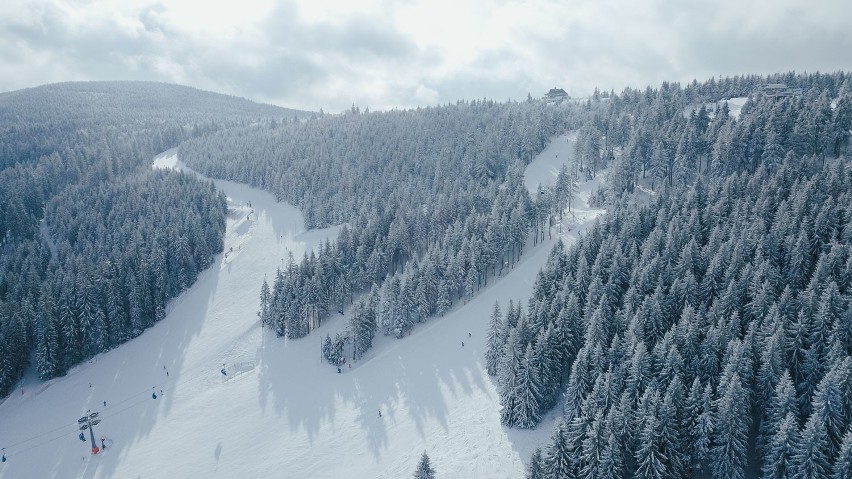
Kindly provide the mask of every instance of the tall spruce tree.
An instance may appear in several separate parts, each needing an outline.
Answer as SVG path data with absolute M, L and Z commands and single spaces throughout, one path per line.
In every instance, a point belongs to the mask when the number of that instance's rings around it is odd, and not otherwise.
M 421 457 L 416 470 L 413 476 L 414 479 L 435 479 L 435 469 L 431 465 L 430 459 L 425 450 Z

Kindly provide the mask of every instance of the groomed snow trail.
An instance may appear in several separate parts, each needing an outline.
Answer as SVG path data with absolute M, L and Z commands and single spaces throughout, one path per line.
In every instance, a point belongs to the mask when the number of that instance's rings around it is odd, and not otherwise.
M 216 180 L 216 184 L 229 198 L 225 251 L 188 291 L 170 303 L 165 318 L 138 338 L 73 369 L 67 376 L 44 382 L 28 375 L 20 389 L 0 404 L 0 447 L 7 447 L 8 462 L 0 464 L 0 478 L 108 478 L 237 477 L 362 478 L 411 476 L 424 449 L 441 478 L 520 478 L 532 450 L 546 441 L 557 412 L 551 412 L 536 431 L 506 429 L 499 423 L 499 405 L 494 381 L 485 373 L 483 363 L 486 324 L 495 300 L 504 307 L 509 299 L 527 301 L 537 273 L 544 264 L 557 235 L 534 248 L 528 246 L 522 259 L 505 277 L 494 279 L 467 304 L 417 327 L 401 341 L 380 336 L 367 358 L 340 373 L 320 360 L 320 340 L 328 332 L 341 329 L 346 318 L 336 315 L 305 339 L 286 341 L 261 328 L 258 320 L 259 286 L 265 276 L 270 281 L 290 250 L 297 261 L 320 241 L 336 237 L 336 228 L 304 232 L 302 216 L 294 207 L 276 202 L 270 194 L 236 183 Z M 527 184 L 552 183 L 553 166 L 570 158 L 570 138 L 561 136 L 532 163 L 528 170 Z M 96 457 L 77 437 L 77 419 L 88 410 L 99 411 L 102 421 L 95 429 L 96 437 L 105 436 L 113 444 Z M 563 229 L 563 239 L 571 241 L 603 211 L 578 207 L 574 227 Z M 179 167 L 174 150 L 155 158 L 155 167 Z M 581 185 L 581 205 L 592 185 Z

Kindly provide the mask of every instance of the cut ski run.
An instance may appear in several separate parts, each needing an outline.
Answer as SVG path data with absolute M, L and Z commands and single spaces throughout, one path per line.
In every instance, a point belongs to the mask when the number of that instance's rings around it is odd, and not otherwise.
M 276 202 L 270 194 L 236 183 L 216 180 L 216 184 L 230 199 L 224 251 L 190 289 L 170 303 L 165 318 L 138 338 L 72 369 L 65 377 L 40 382 L 32 370 L 19 387 L 0 405 L 0 447 L 6 447 L 7 462 L 0 464 L 0 478 L 33 478 L 306 477 L 339 478 L 410 477 L 425 449 L 440 478 L 520 478 L 533 450 L 546 442 L 559 407 L 547 415 L 537 430 L 525 431 L 501 427 L 495 382 L 484 370 L 485 329 L 495 300 L 504 310 L 510 298 L 525 305 L 536 277 L 557 238 L 558 225 L 552 228 L 552 236 L 534 248 L 530 240 L 519 264 L 448 315 L 417 325 L 410 336 L 397 340 L 379 335 L 372 350 L 359 362 L 344 365 L 342 375 L 320 358 L 320 340 L 327 334 L 343 329 L 348 315 L 335 315 L 306 338 L 288 341 L 261 327 L 258 316 L 260 284 L 265 277 L 270 281 L 290 250 L 297 259 L 327 237 L 336 237 L 336 228 L 304 231 L 302 214 L 290 205 Z M 527 169 L 526 183 L 533 193 L 539 184 L 552 184 L 561 164 L 573 156 L 575 136 L 556 137 Z M 581 184 L 571 224 L 562 225 L 562 238 L 569 244 L 604 211 L 585 207 L 587 197 L 598 186 L 596 180 Z M 101 423 L 95 426 L 95 439 L 105 438 L 107 449 L 92 456 L 89 441 L 80 442 L 77 420 L 89 410 L 100 413 Z M 154 168 L 181 168 L 174 150 L 155 157 Z

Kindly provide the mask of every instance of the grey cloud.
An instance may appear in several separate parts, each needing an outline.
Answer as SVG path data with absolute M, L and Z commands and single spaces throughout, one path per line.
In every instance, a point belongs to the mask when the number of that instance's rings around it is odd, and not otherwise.
M 290 52 L 304 52 L 304 55 L 341 58 L 353 60 L 384 61 L 398 61 L 413 57 L 417 54 L 417 48 L 412 41 L 399 31 L 389 18 L 377 18 L 358 15 L 349 18 L 340 25 L 327 22 L 313 25 L 304 24 L 300 19 L 298 10 L 291 5 L 278 6 L 267 18 L 263 28 L 267 35 L 270 47 L 284 49 Z
M 57 10 L 47 8 L 41 10 L 38 16 L 27 22 L 9 18 L 0 23 L 4 43 L 11 41 L 17 45 L 17 49 L 49 57 L 49 63 L 55 69 L 66 73 L 71 72 L 75 78 L 95 78 L 110 79 L 135 78 L 146 77 L 145 72 L 127 71 L 127 64 L 132 63 L 153 63 L 160 54 L 164 37 L 159 33 L 153 33 L 143 30 L 138 36 L 109 21 L 88 25 L 84 28 L 71 29 L 62 14 Z M 44 81 L 58 81 L 64 78 L 48 78 Z
M 227 91 L 244 92 L 243 95 L 251 96 L 255 99 L 262 99 L 269 100 L 279 98 L 295 97 L 307 86 L 313 85 L 325 82 L 329 76 L 329 72 L 304 56 L 289 54 L 285 52 L 279 52 L 272 55 L 264 62 L 256 66 L 238 68 L 226 58 L 218 60 L 209 60 L 203 64 L 202 68 L 205 75 L 211 83 L 228 86 Z
M 133 29 L 100 17 L 85 25 L 71 24 L 54 0 L 39 0 L 20 11 L 0 13 L 0 91 L 72 79 L 144 79 L 176 82 L 300 108 L 340 111 L 355 103 L 375 109 L 422 104 L 417 87 L 435 90 L 441 104 L 463 98 L 523 99 L 528 91 L 537 97 L 553 86 L 562 86 L 573 95 L 586 95 L 595 85 L 608 90 L 659 84 L 663 80 L 683 82 L 712 76 L 796 70 L 831 70 L 851 68 L 848 52 L 852 50 L 852 34 L 843 19 L 852 18 L 852 2 L 829 0 L 803 9 L 796 0 L 776 0 L 765 13 L 759 5 L 737 0 L 683 4 L 680 0 L 653 0 L 631 9 L 617 0 L 581 1 L 575 5 L 543 4 L 564 18 L 556 18 L 558 28 L 537 28 L 535 13 L 507 29 L 505 35 L 467 64 L 447 68 L 440 48 L 420 48 L 395 21 L 393 4 L 372 17 L 363 14 L 316 24 L 307 23 L 293 3 L 278 4 L 262 22 L 230 39 L 201 38 L 169 22 L 167 0 L 124 12 Z

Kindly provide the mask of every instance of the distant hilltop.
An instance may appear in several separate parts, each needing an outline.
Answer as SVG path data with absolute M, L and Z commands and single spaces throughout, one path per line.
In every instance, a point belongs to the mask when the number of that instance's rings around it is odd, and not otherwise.
M 15 121 L 32 119 L 38 122 L 47 110 L 69 118 L 78 118 L 92 116 L 102 116 L 104 111 L 116 109 L 132 109 L 139 115 L 161 113 L 163 109 L 179 111 L 185 109 L 204 113 L 212 117 L 280 118 L 307 117 L 311 112 L 258 103 L 244 98 L 201 90 L 193 87 L 159 82 L 133 81 L 81 81 L 48 84 L 30 88 L 0 93 L 0 106 L 16 111 Z

